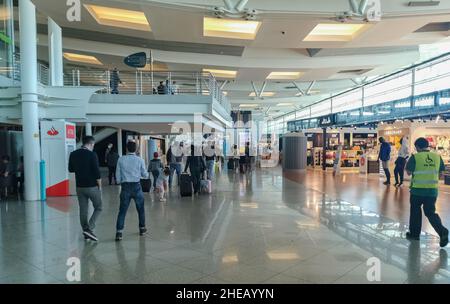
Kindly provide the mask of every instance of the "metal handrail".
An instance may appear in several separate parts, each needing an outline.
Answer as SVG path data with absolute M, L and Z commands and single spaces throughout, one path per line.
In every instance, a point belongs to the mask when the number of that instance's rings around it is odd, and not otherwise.
M 98 94 L 107 94 L 116 93 L 123 94 L 152 95 L 156 94 L 181 95 L 208 95 L 213 97 L 227 112 L 231 112 L 231 105 L 227 98 L 222 91 L 215 77 L 210 72 L 178 71 L 149 71 L 141 70 L 118 72 L 120 80 L 116 86 L 112 71 L 96 69 L 94 70 L 86 70 L 75 69 L 64 71 L 64 86 L 80 87 L 85 86 L 94 86 L 99 87 Z M 10 78 L 12 86 L 17 86 L 21 79 L 20 56 L 15 53 L 13 66 L 6 68 L 0 68 L 0 75 Z M 37 81 L 44 85 L 50 85 L 50 76 L 49 67 L 41 63 L 37 63 Z M 164 90 L 158 90 L 158 86 L 162 81 L 164 85 L 169 84 Z

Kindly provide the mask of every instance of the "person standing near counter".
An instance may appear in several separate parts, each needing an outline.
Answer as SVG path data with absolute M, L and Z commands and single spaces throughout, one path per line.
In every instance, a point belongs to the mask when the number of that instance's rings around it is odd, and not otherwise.
M 404 173 L 406 162 L 409 157 L 409 149 L 408 142 L 407 138 L 403 137 L 402 137 L 400 141 L 401 146 L 398 152 L 398 156 L 395 162 L 394 176 L 395 178 L 395 187 L 401 187 L 403 184 L 404 177 Z
M 382 166 L 386 176 L 386 181 L 382 184 L 386 185 L 390 185 L 390 180 L 391 176 L 389 168 L 389 164 L 391 151 L 391 147 L 389 143 L 382 137 L 381 138 L 380 136 L 379 141 L 381 144 L 380 151 L 378 157 L 382 164 Z

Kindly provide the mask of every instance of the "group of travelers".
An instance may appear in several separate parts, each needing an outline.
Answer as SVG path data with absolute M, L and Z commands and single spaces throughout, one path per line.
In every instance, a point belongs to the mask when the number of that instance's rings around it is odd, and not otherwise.
M 252 170 L 252 164 L 253 160 L 252 159 L 250 143 L 246 142 L 244 153 L 242 156 L 238 146 L 237 144 L 233 145 L 231 158 L 229 160 L 228 169 L 236 172 L 239 171 L 240 173 L 251 172 Z
M 0 200 L 8 198 L 12 194 L 17 194 L 23 193 L 24 187 L 24 170 L 23 157 L 20 157 L 18 166 L 15 169 L 13 164 L 9 155 L 3 155 L 1 159 L 0 168 Z
M 395 164 L 394 174 L 395 176 L 395 187 L 402 187 L 404 179 L 404 171 L 411 176 L 410 191 L 410 209 L 409 230 L 406 234 L 406 238 L 410 240 L 419 240 L 420 238 L 422 223 L 422 208 L 431 225 L 440 237 L 440 246 L 445 247 L 448 243 L 448 229 L 444 227 L 440 218 L 436 211 L 436 203 L 438 195 L 439 181 L 440 176 L 445 170 L 445 166 L 443 160 L 439 154 L 430 151 L 429 147 L 429 143 L 426 138 L 420 137 L 414 143 L 415 148 L 417 153 L 410 155 L 407 138 L 402 138 L 400 142 L 401 144 Z M 391 181 L 391 176 L 389 166 L 391 151 L 391 145 L 381 136 L 379 140 L 381 144 L 378 159 L 381 161 L 386 177 L 385 185 L 390 185 Z
M 127 154 L 119 157 L 118 153 L 113 150 L 113 145 L 109 144 L 105 153 L 105 161 L 109 169 L 108 179 L 110 185 L 116 184 L 121 186 L 120 197 L 120 204 L 116 224 L 116 241 L 122 241 L 126 215 L 132 199 L 135 203 L 139 221 L 138 230 L 141 236 L 147 233 L 144 202 L 143 181 L 149 181 L 151 176 L 153 189 L 161 202 L 165 202 L 167 193 L 173 182 L 173 176 L 176 171 L 179 184 L 182 171 L 182 165 L 185 160 L 184 173 L 190 172 L 194 193 L 197 194 L 201 192 L 201 180 L 206 179 L 211 180 L 214 176 L 214 164 L 210 165 L 215 157 L 214 144 L 209 147 L 213 150 L 212 155 L 199 153 L 193 144 L 189 155 L 185 158 L 184 146 L 182 142 L 175 146 L 170 148 L 167 154 L 168 167 L 164 165 L 158 152 L 153 153 L 153 158 L 146 168 L 145 161 L 137 154 L 138 144 L 133 141 L 128 141 L 126 145 Z M 78 196 L 80 222 L 84 238 L 88 240 L 99 241 L 94 232 L 96 222 L 102 210 L 102 185 L 98 155 L 94 152 L 95 140 L 93 136 L 85 136 L 83 140 L 82 147 L 70 154 L 68 168 L 69 172 L 75 173 L 77 198 Z M 92 201 L 94 210 L 90 218 L 88 212 L 89 200 Z
M 164 81 L 160 81 L 158 88 L 153 90 L 153 94 L 166 95 L 177 95 L 178 93 L 178 86 L 176 82 L 177 81 L 173 81 L 171 85 L 169 80 Z
M 168 79 L 165 81 L 160 81 L 159 85 L 157 88 L 153 88 L 152 93 L 152 94 L 167 95 L 177 95 L 178 93 L 178 86 L 175 80 L 171 84 Z M 120 77 L 119 72 L 117 68 L 115 68 L 111 71 L 110 76 L 110 90 L 111 94 L 119 94 L 119 85 L 123 83 Z
M 202 190 L 202 181 L 210 181 L 214 180 L 216 168 L 220 170 L 222 162 L 222 158 L 218 155 L 217 148 L 214 142 L 203 143 L 202 145 L 198 146 L 193 144 L 186 149 L 183 142 L 172 145 L 169 149 L 166 156 L 167 162 L 169 165 L 169 187 L 172 188 L 175 173 L 177 177 L 178 185 L 180 185 L 181 175 L 189 172 L 193 187 L 194 194 L 199 194 Z M 183 163 L 185 162 L 184 169 L 183 171 Z

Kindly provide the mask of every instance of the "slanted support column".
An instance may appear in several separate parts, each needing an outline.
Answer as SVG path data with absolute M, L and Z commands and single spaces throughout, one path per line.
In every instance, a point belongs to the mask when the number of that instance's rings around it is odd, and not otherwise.
M 38 110 L 37 77 L 37 50 L 36 27 L 36 13 L 34 4 L 29 0 L 19 0 L 20 45 L 21 59 L 21 83 L 22 105 L 22 119 L 23 131 L 25 183 L 25 199 L 29 201 L 34 201 L 40 199 L 40 182 L 39 163 L 41 158 L 40 143 Z
M 64 86 L 63 75 L 63 59 L 62 36 L 62 32 L 61 27 L 57 24 L 48 16 L 48 44 L 49 56 L 50 86 Z

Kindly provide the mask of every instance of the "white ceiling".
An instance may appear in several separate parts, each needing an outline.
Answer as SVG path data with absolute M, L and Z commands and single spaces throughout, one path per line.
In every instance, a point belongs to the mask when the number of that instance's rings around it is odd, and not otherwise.
M 40 14 L 39 23 L 46 25 L 46 16 L 50 16 L 63 27 L 64 45 L 65 50 L 95 55 L 105 64 L 105 68 L 117 65 L 120 69 L 127 69 L 121 63 L 124 56 L 140 51 L 148 51 L 145 45 L 159 45 L 152 50 L 155 60 L 165 63 L 170 70 L 200 71 L 204 68 L 230 69 L 238 71 L 237 79 L 229 82 L 224 88 L 233 104 L 258 103 L 265 113 L 269 106 L 272 112 L 278 114 L 302 107 L 355 85 L 354 79 L 383 75 L 416 62 L 420 59 L 419 45 L 450 41 L 448 32 L 414 33 L 420 28 L 431 22 L 450 22 L 450 1 L 442 1 L 438 7 L 407 7 L 408 0 L 381 0 L 383 15 L 382 20 L 373 24 L 369 29 L 350 42 L 303 42 L 304 37 L 319 23 L 334 22 L 336 14 L 349 10 L 348 0 L 276 0 L 249 0 L 245 7 L 258 10 L 257 19 L 263 22 L 254 41 L 207 37 L 203 36 L 202 24 L 204 15 L 211 15 L 210 7 L 224 5 L 222 0 L 176 0 L 156 1 L 134 0 L 109 0 L 83 1 L 84 4 L 91 4 L 143 11 L 151 24 L 152 32 L 146 32 L 100 25 L 83 9 L 81 22 L 69 22 L 66 18 L 66 1 L 34 0 Z M 313 87 L 311 96 L 296 97 L 298 89 L 285 89 L 294 85 L 287 80 L 282 83 L 268 82 L 265 91 L 275 91 L 277 95 L 261 100 L 247 96 L 253 91 L 252 80 L 259 91 L 267 75 L 273 71 L 300 71 L 305 74 L 296 82 L 305 91 L 312 81 L 317 81 Z M 40 58 L 45 60 L 46 35 L 40 35 Z M 318 48 L 326 50 L 312 57 L 307 53 L 306 48 Z M 362 74 L 343 74 L 338 72 L 345 70 L 361 70 L 368 70 Z M 76 29 L 87 34 L 81 37 L 71 35 Z M 294 103 L 294 106 L 276 107 L 281 102 Z M 142 45 L 132 45 L 131 38 L 142 41 Z M 112 42 L 108 37 L 117 37 Z M 241 56 L 228 55 L 237 53 Z

